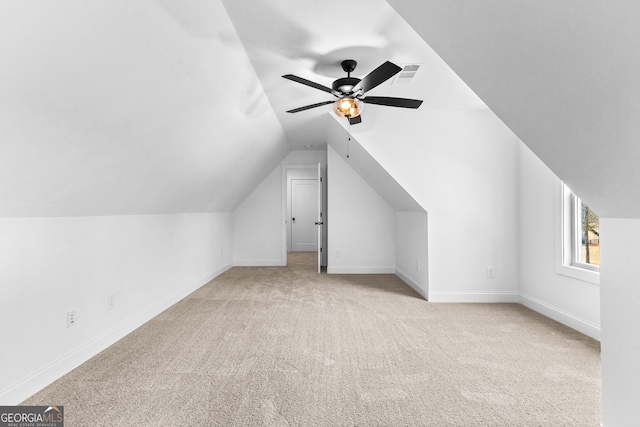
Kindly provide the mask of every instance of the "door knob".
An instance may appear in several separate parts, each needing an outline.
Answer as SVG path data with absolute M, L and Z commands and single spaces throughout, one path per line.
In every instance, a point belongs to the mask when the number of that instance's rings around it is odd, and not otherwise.
M 321 222 L 315 222 L 315 225 L 322 225 L 325 223 Z

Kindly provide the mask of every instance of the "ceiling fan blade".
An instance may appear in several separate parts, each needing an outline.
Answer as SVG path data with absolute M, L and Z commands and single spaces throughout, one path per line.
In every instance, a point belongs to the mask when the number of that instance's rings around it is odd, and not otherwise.
M 362 122 L 362 118 L 361 115 L 357 115 L 359 116 L 352 118 L 348 118 L 349 124 L 352 125 L 358 124 Z
M 295 113 L 306 110 L 310 109 L 329 104 L 330 104 L 336 101 L 330 100 L 332 101 L 326 101 L 301 107 L 286 111 L 289 113 Z
M 284 78 L 308 86 L 333 94 L 337 96 L 334 90 L 330 88 L 314 82 L 297 76 L 290 74 L 281 76 Z
M 372 96 L 368 96 L 362 99 L 364 103 L 381 105 L 388 106 L 407 108 L 417 109 L 421 105 L 423 101 L 421 100 L 403 98 L 387 97 Z
M 388 61 L 385 62 L 362 79 L 352 90 L 355 94 L 359 89 L 366 93 L 368 91 L 384 82 L 402 70 L 402 68 Z

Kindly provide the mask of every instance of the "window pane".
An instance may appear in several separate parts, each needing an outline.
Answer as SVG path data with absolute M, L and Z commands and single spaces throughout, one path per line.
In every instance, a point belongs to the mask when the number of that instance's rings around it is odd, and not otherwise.
M 578 228 L 580 239 L 579 245 L 581 249 L 578 254 L 578 262 L 599 266 L 600 262 L 599 235 L 599 217 L 585 204 L 579 199 L 579 221 Z

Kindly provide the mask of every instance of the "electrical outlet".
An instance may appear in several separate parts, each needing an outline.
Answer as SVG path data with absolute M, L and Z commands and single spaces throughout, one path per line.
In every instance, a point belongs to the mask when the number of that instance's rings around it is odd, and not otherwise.
M 116 294 L 109 294 L 107 297 L 107 311 L 109 311 L 115 309 L 116 301 Z
M 495 276 L 495 272 L 493 267 L 487 267 L 487 277 L 490 278 L 494 278 Z
M 75 325 L 77 321 L 76 310 L 72 310 L 72 311 L 67 312 L 67 326 L 68 328 Z
M 340 252 L 337 248 L 335 251 L 335 257 L 340 257 Z

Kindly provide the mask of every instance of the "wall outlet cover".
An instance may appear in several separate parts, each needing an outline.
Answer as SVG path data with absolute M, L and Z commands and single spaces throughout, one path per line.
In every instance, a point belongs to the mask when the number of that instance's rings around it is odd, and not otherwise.
M 67 312 L 67 328 L 68 328 L 75 325 L 77 323 L 77 319 L 76 310 L 72 310 L 72 311 Z

